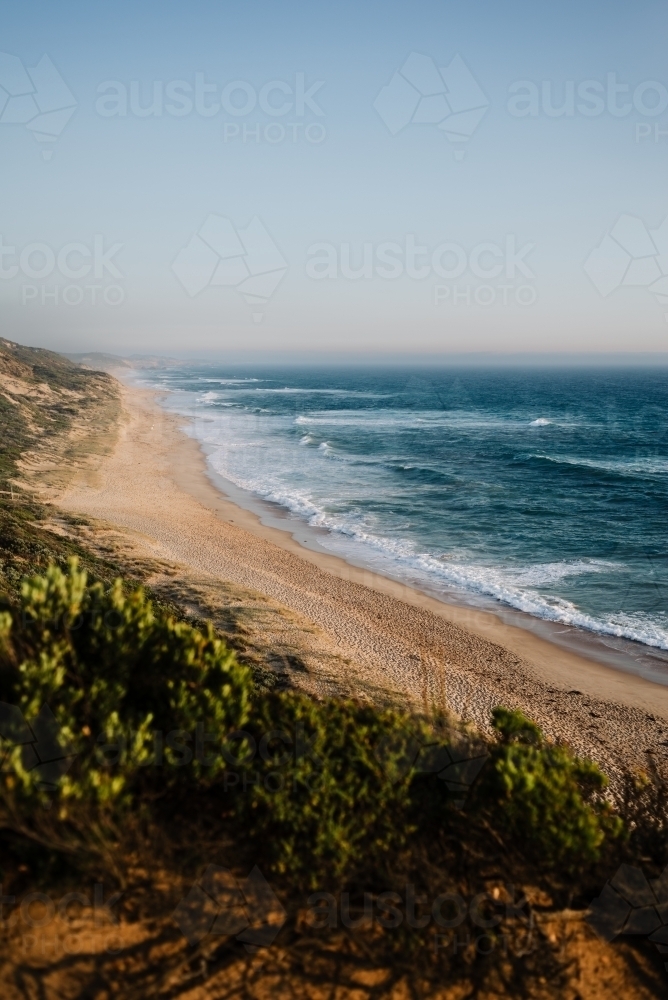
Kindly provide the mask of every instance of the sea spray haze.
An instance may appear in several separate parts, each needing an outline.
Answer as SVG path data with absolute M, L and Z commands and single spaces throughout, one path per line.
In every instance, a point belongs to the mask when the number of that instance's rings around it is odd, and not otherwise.
M 577 626 L 603 638 L 618 637 L 642 644 L 668 678 L 668 662 L 660 652 L 668 649 L 668 555 L 665 544 L 668 503 L 668 370 L 608 370 L 291 368 L 186 364 L 141 376 L 142 381 L 166 390 L 164 405 L 194 418 L 190 428 L 206 450 L 211 469 L 248 492 L 280 505 L 320 530 L 319 544 L 356 562 L 443 595 L 518 609 L 545 620 Z

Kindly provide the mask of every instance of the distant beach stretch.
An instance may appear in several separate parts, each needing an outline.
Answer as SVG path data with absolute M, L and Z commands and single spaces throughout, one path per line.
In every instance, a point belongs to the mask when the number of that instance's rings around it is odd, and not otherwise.
M 445 707 L 486 729 L 492 707 L 501 703 L 526 710 L 552 738 L 567 740 L 577 751 L 601 762 L 612 773 L 634 761 L 644 765 L 668 735 L 668 686 L 610 664 L 593 643 L 577 649 L 559 646 L 546 635 L 519 626 L 491 608 L 434 597 L 423 577 L 404 583 L 383 564 L 360 565 L 359 554 L 321 545 L 324 536 L 298 519 L 245 509 L 212 483 L 217 461 L 213 435 L 228 425 L 217 423 L 218 413 L 231 409 L 228 399 L 217 397 L 219 412 L 193 405 L 177 382 L 193 376 L 174 370 L 132 372 L 123 370 L 123 411 L 114 448 L 95 468 L 79 474 L 57 501 L 63 509 L 95 519 L 107 543 L 135 558 L 152 559 L 169 574 L 195 577 L 213 593 L 220 584 L 234 604 L 273 610 L 294 655 L 295 682 L 317 694 L 336 692 L 419 707 Z M 285 461 L 272 466 L 258 441 L 261 454 L 247 457 L 253 441 L 240 439 L 238 433 L 214 441 L 226 457 L 234 446 L 239 452 L 237 468 L 265 469 L 268 483 Z M 349 497 L 359 492 L 352 468 L 334 475 L 330 504 L 336 504 L 333 488 L 349 477 Z M 260 430 L 266 411 L 259 396 L 248 419 Z M 661 648 L 633 642 L 641 655 L 656 648 L 655 671 L 662 670 Z M 221 377 L 199 374 L 214 381 L 196 391 L 204 394 L 220 392 Z M 136 384 L 137 379 L 173 389 L 165 407 L 165 393 Z M 321 442 L 299 442 L 297 449 L 320 448 Z M 658 630 L 662 621 L 658 608 L 651 627 Z M 535 441 L 533 451 L 547 450 L 544 442 Z M 645 456 L 637 461 L 644 469 L 652 464 Z M 317 417 L 309 416 L 304 427 L 317 424 Z M 339 410 L 344 422 L 351 407 Z M 651 522 L 644 539 L 651 544 Z

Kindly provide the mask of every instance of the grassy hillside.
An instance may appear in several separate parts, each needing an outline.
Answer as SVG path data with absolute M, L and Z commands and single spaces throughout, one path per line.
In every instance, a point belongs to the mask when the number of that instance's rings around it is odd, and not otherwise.
M 43 529 L 46 512 L 39 498 L 60 469 L 76 460 L 76 453 L 91 435 L 93 426 L 101 421 L 113 425 L 118 412 L 118 396 L 114 381 L 108 374 L 85 370 L 58 354 L 45 350 L 26 347 L 0 338 L 0 594 L 18 594 L 21 576 L 45 567 L 52 559 L 64 565 L 68 557 L 75 554 L 99 575 L 109 579 L 119 568 L 93 557 L 75 544 Z
M 0 423 L 2 430 L 0 441 L 0 489 L 7 490 L 11 480 L 17 477 L 18 465 L 25 452 L 34 450 L 43 453 L 53 443 L 61 444 L 84 409 L 110 402 L 116 397 L 112 379 L 106 373 L 86 371 L 60 355 L 45 350 L 26 347 L 0 338 Z

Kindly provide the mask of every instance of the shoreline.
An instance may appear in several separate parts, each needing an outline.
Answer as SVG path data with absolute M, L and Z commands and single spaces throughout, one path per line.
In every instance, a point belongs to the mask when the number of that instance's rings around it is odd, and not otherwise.
M 574 607 L 574 615 L 544 612 L 522 599 L 528 596 L 520 592 L 518 600 L 494 596 L 494 590 L 449 581 L 419 565 L 415 566 L 410 558 L 389 555 L 382 545 L 369 544 L 344 531 L 312 524 L 298 505 L 295 509 L 289 500 L 271 499 L 263 495 L 261 483 L 259 493 L 228 479 L 225 471 L 219 471 L 214 464 L 218 446 L 200 435 L 197 429 L 198 414 L 191 404 L 180 405 L 169 389 L 162 387 L 151 379 L 134 381 L 133 375 L 140 375 L 140 370 L 124 372 L 133 386 L 155 392 L 163 408 L 183 424 L 188 435 L 194 438 L 205 457 L 205 473 L 216 489 L 243 509 L 255 515 L 263 525 L 276 528 L 297 542 L 302 552 L 309 550 L 338 557 L 350 566 L 369 571 L 374 575 L 392 581 L 448 606 L 490 613 L 500 622 L 527 631 L 564 651 L 580 656 L 595 663 L 636 675 L 659 685 L 668 686 L 668 647 L 654 643 L 652 634 L 645 636 L 626 633 L 604 614 L 601 621 Z
M 327 529 L 312 526 L 277 503 L 258 497 L 237 485 L 211 467 L 205 448 L 196 438 L 192 438 L 202 452 L 205 462 L 203 472 L 218 493 L 251 515 L 263 526 L 290 536 L 303 556 L 309 551 L 337 559 L 350 567 L 371 574 L 372 579 L 395 583 L 407 593 L 402 597 L 410 602 L 410 595 L 416 593 L 446 607 L 493 616 L 497 627 L 503 625 L 529 633 L 560 651 L 574 654 L 595 664 L 635 676 L 661 686 L 668 686 L 668 651 L 623 638 L 592 631 L 555 620 L 545 619 L 476 593 L 458 592 L 453 588 L 451 593 L 445 594 L 418 582 L 407 582 L 389 572 L 375 570 L 361 560 L 337 553 L 319 542 L 319 538 L 330 536 Z M 184 422 L 183 430 L 186 434 L 188 417 L 168 410 L 173 415 Z M 279 545 L 286 543 L 273 536 Z
M 429 601 L 429 609 L 441 614 L 440 605 L 452 611 L 451 621 L 474 631 L 481 629 L 484 636 L 492 639 L 499 628 L 505 627 L 506 642 L 512 642 L 512 648 L 524 656 L 526 647 L 514 634 L 515 630 L 528 633 L 561 654 L 571 654 L 594 665 L 631 675 L 662 687 L 668 687 L 668 651 L 623 638 L 587 630 L 581 627 L 540 617 L 478 594 L 454 591 L 447 595 L 416 581 L 408 582 L 383 569 L 378 570 L 346 554 L 340 554 L 319 542 L 330 534 L 326 529 L 312 526 L 277 503 L 256 496 L 229 480 L 210 465 L 205 445 L 187 431 L 191 418 L 157 402 L 158 407 L 178 422 L 182 431 L 195 445 L 203 459 L 201 472 L 218 494 L 252 517 L 244 526 L 256 534 L 259 528 L 267 529 L 265 537 L 284 547 L 290 542 L 289 549 L 307 559 L 314 553 L 313 563 L 344 579 L 354 579 L 379 591 L 413 603 L 416 594 Z M 165 390 L 129 384 L 123 379 L 128 388 L 160 396 Z M 340 565 L 363 572 L 363 577 L 346 575 Z M 211 503 L 211 496 L 200 495 L 199 499 Z M 388 583 L 401 588 L 401 594 L 394 588 L 387 590 Z
M 297 542 L 289 529 L 263 524 L 259 516 L 236 503 L 212 482 L 204 452 L 197 441 L 182 430 L 187 419 L 167 411 L 156 402 L 157 391 L 122 383 L 123 415 L 115 450 L 85 482 L 74 482 L 57 501 L 66 510 L 103 521 L 132 534 L 134 544 L 158 557 L 206 574 L 222 583 L 252 588 L 320 630 L 350 674 L 345 680 L 355 689 L 357 678 L 369 681 L 371 688 L 389 691 L 409 705 L 446 703 L 449 709 L 487 729 L 491 710 L 497 703 L 522 708 L 553 738 L 566 739 L 579 752 L 613 765 L 621 754 L 639 764 L 646 763 L 646 753 L 664 755 L 661 745 L 668 734 L 668 687 L 579 655 L 498 617 L 496 613 L 450 604 L 326 552 L 318 552 Z

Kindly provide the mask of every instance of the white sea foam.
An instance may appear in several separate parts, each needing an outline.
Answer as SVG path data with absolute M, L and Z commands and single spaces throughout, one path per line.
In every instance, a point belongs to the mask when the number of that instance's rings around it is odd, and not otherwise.
M 348 539 L 342 554 L 347 554 L 351 543 L 357 556 L 376 568 L 403 578 L 408 582 L 434 589 L 459 590 L 495 599 L 513 608 L 546 620 L 582 628 L 597 634 L 629 639 L 657 648 L 668 650 L 668 617 L 659 615 L 615 613 L 603 620 L 583 611 L 572 602 L 554 595 L 541 594 L 537 588 L 553 585 L 564 579 L 588 574 L 623 571 L 623 564 L 597 559 L 578 559 L 521 566 L 487 565 L 420 552 L 405 539 L 384 537 L 370 531 L 362 518 L 342 517 L 330 513 L 317 503 L 307 489 L 285 489 L 276 484 L 270 487 L 258 480 L 244 480 L 226 471 L 226 475 L 239 486 L 282 506 L 315 527 L 326 529 L 330 534 L 330 543 L 323 543 L 334 551 L 341 551 L 336 538 Z
M 518 587 L 534 587 L 553 584 L 567 578 L 578 576 L 588 573 L 597 573 L 613 571 L 623 569 L 622 564 L 600 559 L 577 559 L 572 560 L 533 564 L 525 567 L 507 567 L 504 575 Z
M 295 423 L 304 424 L 350 427 L 376 428 L 395 427 L 401 429 L 423 429 L 440 427 L 455 430 L 506 430 L 516 432 L 525 431 L 527 426 L 526 420 L 519 418 L 491 418 L 480 415 L 462 412 L 399 410 L 386 409 L 381 412 L 371 409 L 367 410 L 321 410 L 299 415 L 295 418 Z M 540 417 L 538 421 L 534 421 L 528 426 L 545 426 L 554 422 Z
M 556 456 L 537 453 L 534 457 L 558 464 L 562 464 L 632 476 L 643 475 L 663 475 L 668 473 L 668 460 L 657 457 L 649 457 L 620 460 L 593 460 L 582 457 L 562 456 Z
M 320 388 L 306 388 L 284 386 L 284 387 L 263 387 L 252 389 L 253 393 L 269 394 L 318 395 L 333 396 L 356 397 L 370 399 L 380 399 L 387 398 L 386 394 L 380 394 L 364 391 L 342 389 Z
M 552 421 L 546 418 L 541 417 L 531 421 L 530 426 L 542 427 L 552 425 Z
M 362 410 L 317 411 L 296 416 L 243 411 L 237 408 L 220 414 L 218 401 L 209 411 L 217 417 L 212 424 L 197 423 L 193 433 L 208 446 L 213 467 L 239 487 L 267 500 L 278 503 L 298 517 L 328 532 L 322 539 L 325 547 L 410 583 L 446 594 L 455 591 L 477 594 L 549 621 L 576 626 L 602 635 L 622 637 L 668 651 L 668 617 L 664 614 L 613 612 L 599 617 L 584 611 L 572 601 L 554 593 L 561 581 L 593 574 L 618 574 L 628 570 L 622 563 L 585 558 L 518 565 L 485 563 L 472 552 L 458 550 L 443 554 L 421 550 L 417 541 L 410 542 L 412 525 L 385 521 L 369 512 L 365 498 L 382 499 L 392 461 L 406 468 L 429 468 L 424 462 L 406 462 L 406 456 L 348 455 L 341 446 L 333 450 L 328 441 L 319 440 L 326 434 L 336 441 L 336 428 L 443 429 L 502 428 L 529 435 L 528 427 L 551 424 L 547 417 L 528 422 L 527 417 L 486 419 L 471 411 L 450 411 Z M 566 456 L 534 455 L 544 460 L 603 469 L 624 474 L 661 474 L 668 471 L 668 460 L 655 458 L 602 461 Z M 375 465 L 379 472 L 352 479 L 349 464 Z M 448 474 L 445 466 L 434 466 L 432 472 Z M 339 460 L 349 466 L 336 473 Z M 303 430 L 302 436 L 294 435 L 296 426 Z M 206 401 L 215 402 L 215 392 Z M 297 447 L 318 444 L 318 448 Z

